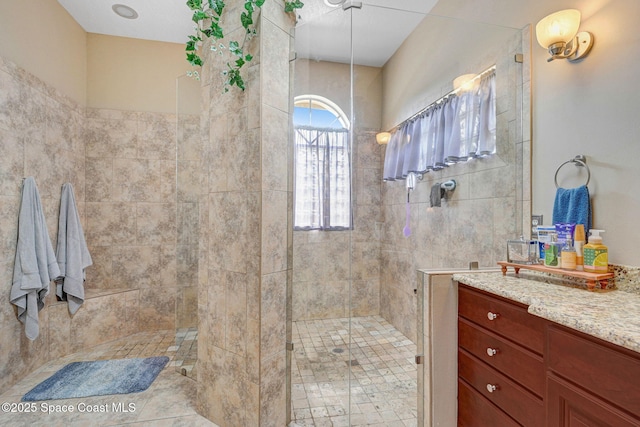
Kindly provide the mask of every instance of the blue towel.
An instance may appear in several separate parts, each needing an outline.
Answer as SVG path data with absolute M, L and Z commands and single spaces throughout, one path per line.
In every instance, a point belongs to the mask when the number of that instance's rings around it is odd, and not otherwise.
M 592 225 L 592 220 L 591 207 L 588 189 L 584 184 L 583 186 L 571 189 L 558 188 L 556 194 L 553 210 L 553 224 L 562 223 L 584 224 L 586 236 Z

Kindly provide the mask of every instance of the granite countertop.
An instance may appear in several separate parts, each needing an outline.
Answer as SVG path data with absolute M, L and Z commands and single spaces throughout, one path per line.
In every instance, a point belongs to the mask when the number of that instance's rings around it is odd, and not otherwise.
M 516 277 L 514 273 L 509 273 L 505 276 L 500 273 L 456 273 L 453 278 L 472 287 L 528 305 L 529 313 L 632 350 L 640 353 L 640 295 L 613 289 L 605 292 L 590 292 L 585 289 L 547 283 L 533 278 Z

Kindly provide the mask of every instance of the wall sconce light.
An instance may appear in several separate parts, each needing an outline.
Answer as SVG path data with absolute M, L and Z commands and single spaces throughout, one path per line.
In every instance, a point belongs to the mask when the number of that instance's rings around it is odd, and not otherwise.
M 477 75 L 475 74 L 464 74 L 454 79 L 453 84 L 454 91 L 468 91 L 473 88 L 473 82 Z
M 389 140 L 390 140 L 391 134 L 388 132 L 381 132 L 376 134 L 376 139 L 377 143 L 381 145 L 388 144 Z
M 536 35 L 538 42 L 543 48 L 548 49 L 551 57 L 547 59 L 547 62 L 557 59 L 567 59 L 571 62 L 577 61 L 585 57 L 590 50 L 593 44 L 593 35 L 588 32 L 578 32 L 580 24 L 581 12 L 575 9 L 567 9 L 550 14 L 538 22 L 536 26 Z

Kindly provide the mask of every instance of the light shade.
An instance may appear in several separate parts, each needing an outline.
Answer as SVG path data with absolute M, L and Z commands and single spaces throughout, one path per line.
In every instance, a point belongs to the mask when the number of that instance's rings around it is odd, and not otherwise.
M 453 86 L 454 90 L 468 90 L 472 88 L 473 87 L 472 83 L 473 79 L 478 75 L 474 74 L 465 74 L 456 78 L 453 82 Z
M 567 9 L 550 14 L 538 22 L 536 26 L 536 35 L 538 42 L 543 48 L 547 49 L 554 44 L 559 43 L 568 43 L 575 37 L 578 31 L 580 24 L 581 12 L 575 9 Z
M 381 132 L 376 134 L 376 139 L 377 143 L 381 145 L 386 144 L 389 142 L 391 135 L 389 132 Z
M 121 17 L 128 19 L 136 19 L 138 18 L 138 14 L 134 9 L 129 6 L 121 4 L 113 4 L 112 9 L 115 13 Z

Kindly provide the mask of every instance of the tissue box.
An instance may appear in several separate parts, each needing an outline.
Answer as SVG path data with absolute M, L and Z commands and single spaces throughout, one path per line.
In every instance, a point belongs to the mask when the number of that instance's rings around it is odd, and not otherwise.
M 538 242 L 534 240 L 527 240 L 521 239 L 519 240 L 507 240 L 507 260 L 509 263 L 524 264 L 538 264 Z

